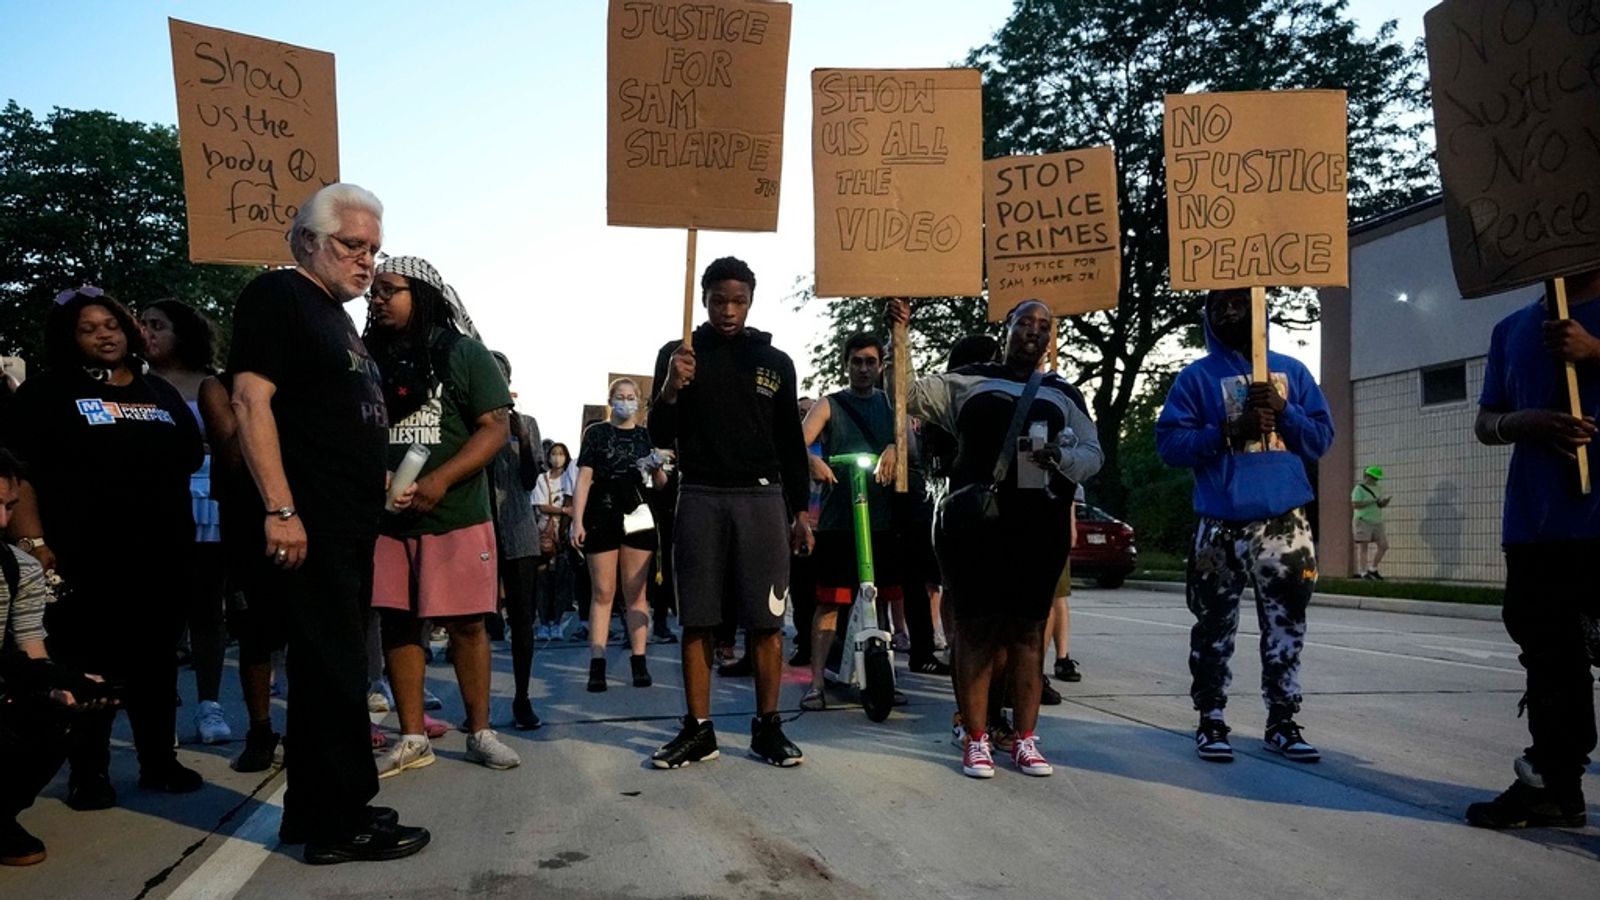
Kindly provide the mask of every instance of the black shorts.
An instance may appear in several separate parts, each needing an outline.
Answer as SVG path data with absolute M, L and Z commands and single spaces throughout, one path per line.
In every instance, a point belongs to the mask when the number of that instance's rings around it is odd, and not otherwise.
M 1040 492 L 1005 492 L 1000 497 L 1001 520 L 979 538 L 962 534 L 945 521 L 942 509 L 934 530 L 934 545 L 944 578 L 945 602 L 953 602 L 956 620 L 999 617 L 1041 622 L 1047 620 L 1070 549 L 1071 500 L 1049 499 Z
M 586 508 L 584 518 L 585 537 L 582 548 L 585 553 L 601 553 L 615 551 L 622 547 L 653 552 L 657 546 L 657 533 L 654 528 L 630 534 L 624 532 L 624 513 L 615 507 L 607 505 L 598 505 Z
M 758 631 L 782 629 L 789 596 L 790 521 L 781 486 L 771 485 L 732 488 L 686 485 L 681 488 L 675 519 L 673 551 L 674 578 L 681 622 L 687 628 L 714 628 L 723 624 L 724 601 L 746 629 Z
M 854 532 L 848 531 L 817 532 L 813 554 L 817 602 L 824 604 L 842 605 L 852 602 L 858 583 L 858 567 Z M 901 572 L 898 543 L 894 534 L 884 531 L 872 533 L 873 580 L 882 595 L 898 595 L 901 582 Z

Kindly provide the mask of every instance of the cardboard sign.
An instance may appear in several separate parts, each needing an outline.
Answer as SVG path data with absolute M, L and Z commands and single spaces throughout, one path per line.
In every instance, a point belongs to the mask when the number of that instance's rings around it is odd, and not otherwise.
M 653 395 L 653 376 L 634 375 L 619 373 L 610 373 L 607 377 L 607 388 L 618 379 L 627 378 L 633 381 L 637 386 L 639 395 L 639 408 L 632 421 L 637 426 L 642 426 L 646 424 L 651 399 Z M 609 406 L 606 413 L 609 415 Z
M 1549 0 L 1535 4 L 1510 0 L 1451 0 L 1428 11 L 1425 20 L 1439 163 L 1453 267 L 1462 296 L 1478 297 L 1600 267 L 1600 5 L 1591 0 Z
M 339 180 L 338 137 L 334 55 L 169 18 L 191 261 L 242 264 L 293 264 L 286 236 L 300 204 L 318 189 Z
M 582 422 L 579 432 L 579 448 L 577 452 L 581 453 L 581 447 L 582 437 L 589 427 L 595 423 L 607 421 L 609 417 L 609 405 L 583 405 Z M 576 455 L 572 460 L 576 462 Z
M 1115 308 L 1120 289 L 1120 253 L 1116 162 L 1113 148 L 1105 146 L 1052 154 L 1007 157 L 985 161 L 985 223 L 989 318 L 997 322 L 1021 300 L 1042 299 L 1057 317 Z
M 608 13 L 607 88 L 607 220 L 610 225 L 773 231 L 777 229 L 782 153 L 782 134 L 791 14 L 790 4 L 760 0 L 698 0 L 694 3 L 667 3 L 644 0 L 611 0 Z
M 872 70 L 819 69 L 812 72 L 816 291 L 818 296 L 933 296 L 976 295 L 982 291 L 983 236 L 981 79 L 977 69 Z
M 1346 94 L 1342 90 L 1287 91 L 1167 95 L 1165 106 L 1165 151 L 1171 287 L 1182 290 L 1258 287 L 1315 287 L 1348 285 Z

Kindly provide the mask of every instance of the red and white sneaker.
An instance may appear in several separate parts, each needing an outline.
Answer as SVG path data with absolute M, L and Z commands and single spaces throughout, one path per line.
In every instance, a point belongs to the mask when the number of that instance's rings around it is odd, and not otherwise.
M 965 743 L 962 768 L 965 775 L 975 778 L 993 778 L 995 770 L 991 744 L 986 735 L 980 735 L 975 739 L 969 738 Z
M 1041 777 L 1053 775 L 1053 767 L 1038 750 L 1036 736 L 1031 732 L 1017 737 L 1012 750 L 1012 758 L 1018 769 L 1026 775 Z

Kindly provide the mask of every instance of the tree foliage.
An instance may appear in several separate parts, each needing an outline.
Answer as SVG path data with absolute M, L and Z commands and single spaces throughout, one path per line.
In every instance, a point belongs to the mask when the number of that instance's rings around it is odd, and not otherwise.
M 235 297 L 259 268 L 191 264 L 188 260 L 186 219 L 176 130 L 170 127 L 123 120 L 107 112 L 55 109 L 43 120 L 11 101 L 0 112 L 0 352 L 39 359 L 44 315 L 57 292 L 86 282 L 100 286 L 132 307 L 169 296 L 192 303 L 217 320 L 225 333 Z
M 1010 17 L 989 42 L 971 51 L 966 63 L 983 71 L 985 154 L 989 158 L 1110 144 L 1118 153 L 1118 213 L 1123 231 L 1122 294 L 1116 310 L 1063 319 L 1060 360 L 1065 374 L 1086 389 L 1106 452 L 1106 466 L 1096 485 L 1101 502 L 1118 515 L 1128 512 L 1128 474 L 1121 467 L 1123 428 L 1145 381 L 1173 367 L 1176 353 L 1199 323 L 1201 297 L 1169 289 L 1162 112 L 1167 93 L 1337 87 L 1349 94 L 1349 205 L 1353 221 L 1418 200 L 1438 189 L 1427 125 L 1426 61 L 1420 46 L 1407 47 L 1396 41 L 1394 22 L 1385 23 L 1370 39 L 1360 35 L 1342 0 L 1017 0 Z M 961 315 L 930 315 L 930 304 L 918 303 L 914 328 L 922 347 L 947 346 L 983 317 L 982 304 L 968 299 Z M 870 320 L 876 304 L 859 300 L 829 301 L 830 334 L 814 347 L 813 360 L 820 363 L 850 330 Z M 1318 318 L 1313 292 L 1280 292 L 1274 299 L 1274 320 L 1305 328 Z M 929 332 L 947 326 L 964 330 L 938 335 Z

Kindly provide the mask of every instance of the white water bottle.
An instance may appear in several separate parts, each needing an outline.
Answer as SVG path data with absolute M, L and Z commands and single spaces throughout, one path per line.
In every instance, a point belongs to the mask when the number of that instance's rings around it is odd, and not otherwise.
M 413 442 L 391 478 L 384 510 L 392 513 L 396 511 L 394 504 L 396 499 L 414 483 L 430 455 L 429 447 Z

